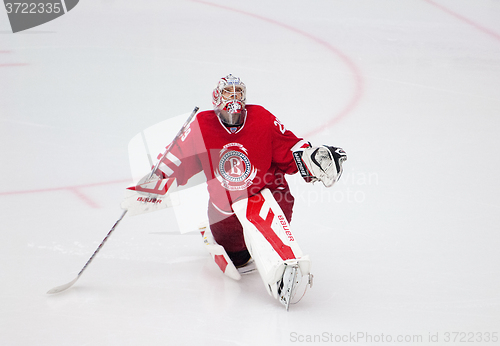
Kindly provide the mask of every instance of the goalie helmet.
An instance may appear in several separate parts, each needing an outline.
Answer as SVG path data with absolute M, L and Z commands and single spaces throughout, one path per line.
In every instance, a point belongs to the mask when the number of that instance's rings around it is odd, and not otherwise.
M 214 110 L 222 123 L 228 126 L 239 126 L 243 124 L 246 116 L 245 104 L 246 100 L 246 86 L 239 78 L 230 74 L 225 77 L 221 78 L 218 83 L 212 94 Z

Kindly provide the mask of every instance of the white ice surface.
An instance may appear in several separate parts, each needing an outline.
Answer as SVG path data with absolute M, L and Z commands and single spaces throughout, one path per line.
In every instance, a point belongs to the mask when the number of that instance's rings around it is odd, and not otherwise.
M 410 0 L 210 1 L 94 0 L 81 2 L 65 16 L 28 31 L 11 34 L 5 10 L 0 9 L 0 345 L 280 345 L 307 344 L 308 337 L 322 345 L 341 337 L 353 344 L 386 344 L 390 335 L 394 344 L 429 344 L 429 335 L 438 336 L 441 344 L 461 344 L 446 341 L 446 332 L 469 341 L 500 333 L 500 0 Z M 341 183 L 327 190 L 320 185 L 307 185 L 294 176 L 290 180 L 296 203 L 292 227 L 303 251 L 312 257 L 315 285 L 289 313 L 266 293 L 258 275 L 244 277 L 239 283 L 222 276 L 206 252 L 198 233 L 179 234 L 173 210 L 126 218 L 73 288 L 59 295 L 45 295 L 47 290 L 73 279 L 120 215 L 119 200 L 131 179 L 127 148 L 130 139 L 141 130 L 170 117 L 211 106 L 211 91 L 219 77 L 229 73 L 240 76 L 248 86 L 248 102 L 262 104 L 277 115 L 291 130 L 315 143 L 343 146 L 349 156 Z M 422 342 L 396 342 L 397 336 L 415 336 Z

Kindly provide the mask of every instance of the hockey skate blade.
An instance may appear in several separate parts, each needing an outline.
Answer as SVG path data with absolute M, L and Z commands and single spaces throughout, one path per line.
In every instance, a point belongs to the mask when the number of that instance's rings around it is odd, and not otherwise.
M 80 277 L 78 276 L 70 282 L 66 284 L 59 286 L 53 288 L 48 291 L 47 294 L 56 294 L 64 291 L 71 287 L 78 279 Z
M 294 293 L 294 287 L 297 283 L 298 272 L 299 270 L 297 264 L 292 266 L 287 266 L 285 269 L 285 273 L 283 274 L 282 289 L 279 296 L 281 302 L 285 307 L 288 312 L 289 308 L 292 297 L 292 293 Z
M 251 274 L 257 272 L 257 269 L 255 261 L 252 259 L 250 259 L 247 263 L 242 266 L 236 268 L 241 275 L 246 275 Z

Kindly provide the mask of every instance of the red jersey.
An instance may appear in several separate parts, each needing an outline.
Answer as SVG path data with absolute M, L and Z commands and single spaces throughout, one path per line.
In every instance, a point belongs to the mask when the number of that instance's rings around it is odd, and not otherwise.
M 225 212 L 232 212 L 231 204 L 241 199 L 254 195 L 266 187 L 272 190 L 281 189 L 288 186 L 283 174 L 293 174 L 298 171 L 291 150 L 296 145 L 301 145 L 305 142 L 286 129 L 280 121 L 272 114 L 261 106 L 255 105 L 246 105 L 247 114 L 244 124 L 238 128 L 227 127 L 222 124 L 214 111 L 206 111 L 199 113 L 177 141 L 173 143 L 169 154 L 163 159 L 158 168 L 164 173 L 165 177 L 175 177 L 178 185 L 184 185 L 193 176 L 202 171 L 206 176 L 210 200 L 218 210 Z

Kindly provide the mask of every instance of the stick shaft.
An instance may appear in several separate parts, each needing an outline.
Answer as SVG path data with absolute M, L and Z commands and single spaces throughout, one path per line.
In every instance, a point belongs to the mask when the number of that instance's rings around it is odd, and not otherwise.
M 111 234 L 115 229 L 126 214 L 128 210 L 124 210 L 122 214 L 119 219 L 118 219 L 105 237 L 89 259 L 81 270 L 78 274 L 79 277 L 87 267 L 92 261 L 97 254 L 106 242 Z

